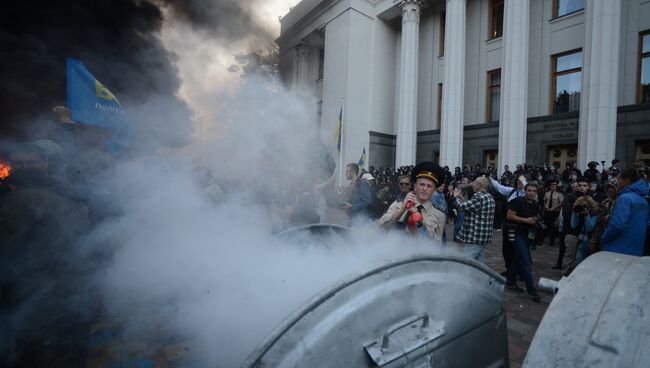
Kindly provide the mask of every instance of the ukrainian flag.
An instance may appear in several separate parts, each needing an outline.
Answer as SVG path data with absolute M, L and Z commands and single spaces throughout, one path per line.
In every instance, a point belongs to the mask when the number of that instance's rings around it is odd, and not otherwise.
M 130 133 L 130 124 L 125 111 L 116 97 L 100 82 L 94 76 L 80 61 L 68 57 L 67 62 L 67 87 L 68 107 L 72 113 L 72 120 L 78 123 L 93 125 L 113 130 L 115 134 L 107 140 L 106 145 L 109 151 L 115 154 L 127 145 Z
M 343 108 L 341 107 L 340 111 L 337 125 L 335 135 L 337 142 L 337 149 L 340 154 L 342 148 L 343 130 L 343 118 L 342 116 Z
M 364 145 L 363 150 L 361 157 L 358 162 L 358 164 L 360 168 L 364 168 L 365 167 L 365 163 L 367 159 L 366 156 L 366 152 L 365 147 Z

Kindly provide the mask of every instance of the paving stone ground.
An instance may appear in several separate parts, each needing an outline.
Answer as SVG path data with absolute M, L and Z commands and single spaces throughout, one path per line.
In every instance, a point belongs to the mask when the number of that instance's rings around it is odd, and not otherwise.
M 534 303 L 525 292 L 520 294 L 506 290 L 506 308 L 508 328 L 508 343 L 510 362 L 510 367 L 517 368 L 521 366 L 536 331 L 553 297 L 542 292 L 538 292 L 542 299 L 540 303 Z M 562 277 L 561 271 L 552 269 L 558 255 L 558 246 L 551 247 L 546 244 L 531 251 L 533 261 L 532 270 L 533 277 L 536 286 L 540 277 L 558 280 Z M 494 231 L 491 247 L 486 248 L 486 264 L 498 272 L 505 271 L 501 248 L 501 231 Z M 525 288 L 523 282 L 519 282 L 520 286 Z

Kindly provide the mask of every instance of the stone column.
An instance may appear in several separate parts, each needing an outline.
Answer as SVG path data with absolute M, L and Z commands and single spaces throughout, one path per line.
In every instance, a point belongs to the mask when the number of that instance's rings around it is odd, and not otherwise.
M 396 167 L 415 164 L 416 156 L 417 122 L 417 94 L 419 30 L 420 10 L 421 3 L 417 0 L 402 0 L 399 4 L 402 10 L 401 54 L 400 69 L 400 79 L 398 93 L 398 112 L 396 154 Z
M 466 13 L 466 0 L 446 0 L 444 73 L 441 130 L 440 137 L 440 165 L 448 165 L 453 172 L 454 167 L 462 165 L 464 117 L 465 61 L 465 35 Z
M 310 49 L 308 45 L 304 44 L 298 44 L 294 49 L 296 53 L 296 65 L 293 84 L 294 89 L 299 90 L 306 90 L 309 86 L 309 59 Z
M 585 6 L 586 32 L 583 53 L 582 85 L 581 94 L 579 126 L 578 157 L 578 166 L 583 171 L 589 161 L 603 161 L 610 162 L 615 156 L 615 151 L 617 116 L 617 97 L 621 17 L 621 0 L 587 0 Z
M 518 164 L 524 163 L 526 158 L 527 114 L 528 68 L 529 11 L 529 0 L 506 0 L 504 11 L 503 59 L 499 127 L 498 150 L 499 173 L 503 166 L 508 164 L 512 169 Z

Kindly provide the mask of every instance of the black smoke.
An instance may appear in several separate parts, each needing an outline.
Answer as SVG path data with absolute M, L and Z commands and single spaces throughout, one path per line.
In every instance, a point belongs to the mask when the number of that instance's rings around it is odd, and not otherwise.
M 250 11 L 251 2 L 195 0 L 190 1 L 162 0 L 67 0 L 51 1 L 23 0 L 4 7 L 0 15 L 0 136 L 7 138 L 49 138 L 47 126 L 53 118 L 52 107 L 66 104 L 66 57 L 72 57 L 82 61 L 91 72 L 118 97 L 133 120 L 137 130 L 156 144 L 176 146 L 187 142 L 190 132 L 190 112 L 186 104 L 177 98 L 180 81 L 174 54 L 165 49 L 160 36 L 165 16 L 190 24 L 214 38 L 226 43 L 251 37 L 257 40 L 271 40 L 271 36 L 258 25 Z

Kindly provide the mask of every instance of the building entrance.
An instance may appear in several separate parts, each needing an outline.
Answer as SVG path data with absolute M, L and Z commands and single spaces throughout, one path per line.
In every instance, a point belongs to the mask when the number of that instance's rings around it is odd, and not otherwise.
M 642 160 L 646 165 L 650 165 L 650 140 L 647 141 L 637 141 L 636 144 L 636 151 L 635 160 L 637 161 Z
M 491 165 L 493 165 L 497 170 L 499 169 L 498 164 L 498 151 L 496 150 L 486 150 L 484 153 L 485 161 L 485 165 L 484 167 L 486 168 Z
M 549 158 L 548 160 L 549 164 L 558 167 L 560 172 L 566 167 L 566 164 L 571 164 L 576 162 L 577 156 L 577 145 L 559 145 L 557 146 L 548 146 Z

